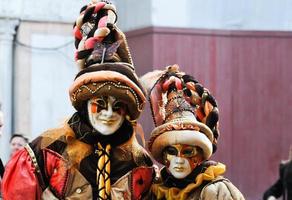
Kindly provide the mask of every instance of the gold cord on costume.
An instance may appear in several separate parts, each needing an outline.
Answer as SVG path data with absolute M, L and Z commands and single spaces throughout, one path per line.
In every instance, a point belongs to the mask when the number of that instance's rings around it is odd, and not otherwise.
M 110 181 L 110 160 L 109 158 L 111 146 L 109 144 L 107 144 L 105 150 L 99 142 L 97 151 L 98 157 L 97 177 L 96 182 L 97 180 L 98 190 L 98 199 L 103 200 L 111 199 L 110 198 L 110 192 L 111 188 Z

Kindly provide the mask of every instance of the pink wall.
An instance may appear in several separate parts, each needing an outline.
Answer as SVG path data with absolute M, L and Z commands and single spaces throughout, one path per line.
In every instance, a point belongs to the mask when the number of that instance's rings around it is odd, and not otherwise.
M 168 65 L 176 63 L 180 65 L 181 69 L 193 75 L 213 93 L 219 103 L 220 115 L 220 125 L 221 135 L 219 140 L 218 149 L 213 159 L 227 164 L 227 171 L 226 176 L 240 189 L 247 199 L 253 200 L 261 198 L 264 191 L 278 178 L 278 165 L 281 159 L 287 159 L 289 147 L 292 143 L 292 104 L 292 84 L 290 83 L 292 71 L 292 32 L 267 32 L 245 31 L 227 31 L 161 28 L 147 28 L 126 33 L 138 75 L 154 69 L 161 69 Z M 153 127 L 148 107 L 141 119 L 147 139 Z

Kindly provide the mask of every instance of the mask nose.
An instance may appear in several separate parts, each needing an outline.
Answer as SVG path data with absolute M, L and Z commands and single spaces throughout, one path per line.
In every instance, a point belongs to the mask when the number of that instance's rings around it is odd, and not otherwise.
M 107 110 L 106 108 L 103 112 L 103 115 L 107 117 L 111 117 L 113 114 L 112 104 L 110 103 L 108 103 Z
M 184 159 L 180 157 L 176 157 L 175 163 L 178 164 L 184 164 L 185 163 L 185 159 Z

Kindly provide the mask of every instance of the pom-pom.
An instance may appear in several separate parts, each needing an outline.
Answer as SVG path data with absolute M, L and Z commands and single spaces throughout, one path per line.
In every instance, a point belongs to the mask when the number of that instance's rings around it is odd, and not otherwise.
M 107 36 L 110 32 L 109 28 L 105 27 L 100 27 L 102 28 L 98 28 L 96 31 L 95 30 L 94 37 L 99 38 L 103 38 Z
M 86 5 L 82 7 L 80 11 L 80 14 L 87 9 L 87 5 Z
M 148 93 L 149 93 L 152 88 L 157 81 L 165 72 L 166 71 L 158 70 L 154 70 L 156 71 L 149 72 L 145 74 L 141 77 L 140 76 L 140 80 L 142 85 Z
M 108 16 L 105 16 L 103 17 L 99 20 L 98 25 L 99 29 L 101 27 L 106 27 L 107 26 L 107 22 Z
M 81 60 L 77 60 L 77 64 L 80 69 L 84 69 L 85 61 L 85 59 L 79 59 Z
M 94 12 L 95 13 L 96 13 L 105 6 L 106 3 L 104 2 L 99 2 L 95 5 Z
M 77 61 L 78 59 L 78 51 L 75 51 L 74 54 L 74 60 Z
M 83 20 L 84 14 L 83 14 L 79 16 L 76 21 L 76 26 L 80 29 L 83 23 Z
M 79 28 L 76 26 L 75 26 L 73 30 L 73 31 L 75 38 L 79 39 L 80 41 L 82 39 L 82 35 Z
M 92 6 L 88 8 L 87 8 L 84 14 L 84 16 L 82 20 L 83 23 L 88 22 L 91 18 L 95 8 L 96 7 Z
M 93 37 L 88 39 L 85 41 L 85 49 L 93 49 L 96 42 L 97 42 L 95 38 Z
M 75 48 L 78 49 L 78 48 L 80 41 L 81 40 L 75 39 L 75 43 L 73 44 L 75 44 Z

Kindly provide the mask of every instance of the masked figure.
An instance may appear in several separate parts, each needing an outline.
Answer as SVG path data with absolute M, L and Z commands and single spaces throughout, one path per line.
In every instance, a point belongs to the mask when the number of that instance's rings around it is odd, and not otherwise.
M 187 199 L 214 200 L 233 199 L 242 200 L 244 198 L 238 189 L 227 179 L 222 176 L 225 171 L 225 165 L 218 162 L 208 160 L 217 147 L 217 140 L 219 135 L 218 126 L 219 115 L 216 100 L 210 95 L 209 91 L 200 84 L 192 77 L 180 71 L 178 65 L 169 66 L 165 71 L 158 71 L 147 74 L 142 78 L 146 85 L 151 86 L 149 90 L 149 97 L 155 128 L 152 132 L 149 144 L 149 149 L 154 158 L 160 163 L 164 165 L 160 172 L 160 179 L 157 183 L 153 184 L 151 189 L 152 195 L 152 199 L 183 200 Z
M 153 173 L 152 162 L 144 148 L 138 144 L 135 135 L 137 121 L 145 103 L 144 91 L 137 78 L 125 37 L 116 25 L 116 11 L 114 6 L 107 1 L 95 1 L 82 8 L 74 27 L 75 44 L 77 49 L 76 60 L 81 70 L 77 75 L 70 89 L 70 97 L 72 104 L 77 111 L 62 127 L 48 130 L 16 154 L 8 164 L 3 179 L 3 191 L 4 199 L 97 199 L 101 200 L 112 199 L 143 199 L 151 185 Z
M 283 200 L 288 200 L 292 199 L 292 146 L 290 146 L 289 156 L 288 160 L 285 160 L 281 161 L 279 168 L 279 177 L 277 181 L 271 186 L 266 190 L 263 196 L 263 200 L 275 200 L 278 198 L 282 197 Z

